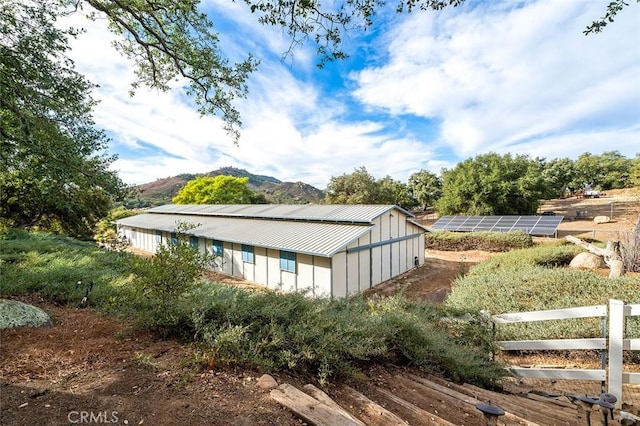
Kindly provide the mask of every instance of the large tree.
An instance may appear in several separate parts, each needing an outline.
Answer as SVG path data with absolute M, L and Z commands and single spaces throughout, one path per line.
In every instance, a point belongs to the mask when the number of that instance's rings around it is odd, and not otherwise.
M 409 177 L 408 185 L 408 190 L 419 205 L 425 210 L 428 206 L 433 206 L 435 202 L 439 199 L 442 194 L 442 181 L 438 176 L 431 172 L 422 169 L 421 171 L 414 173 Z
M 586 185 L 604 190 L 624 188 L 632 185 L 630 177 L 633 160 L 623 156 L 617 151 L 608 151 L 598 155 L 594 155 L 590 153 L 584 153 L 579 156 L 575 163 L 577 179 L 582 185 L 583 188 Z
M 358 169 L 354 169 L 353 173 L 345 174 L 331 178 L 326 190 L 324 202 L 328 204 L 393 204 L 398 205 L 406 209 L 410 209 L 415 206 L 415 202 L 410 195 L 406 185 L 399 181 L 393 179 L 389 176 L 379 179 L 377 179 L 369 173 L 366 167 L 362 166 Z
M 378 186 L 374 177 L 367 171 L 366 167 L 363 166 L 358 169 L 354 169 L 354 172 L 350 174 L 344 174 L 336 177 L 332 176 L 328 185 L 325 191 L 325 202 L 328 204 L 379 204 L 380 197 L 379 196 Z
M 541 162 L 537 160 L 531 160 L 528 156 L 520 155 L 513 156 L 509 154 L 501 155 L 494 153 L 490 153 L 470 158 L 458 164 L 452 170 L 444 170 L 442 174 L 443 184 L 442 191 L 443 195 L 436 203 L 437 209 L 440 214 L 498 215 L 519 214 L 535 214 L 539 205 L 539 201 L 547 190 L 544 180 L 541 174 Z
M 548 191 L 544 198 L 555 198 L 560 197 L 579 189 L 583 189 L 583 185 L 577 181 L 577 174 L 574 161 L 568 158 L 561 158 L 559 159 L 554 159 L 548 162 L 543 163 L 542 174 L 547 184 Z
M 124 186 L 115 173 L 107 169 L 114 159 L 106 154 L 107 140 L 104 133 L 94 128 L 91 113 L 94 102 L 89 95 L 92 85 L 73 69 L 73 65 L 65 56 L 69 38 L 75 35 L 76 31 L 60 29 L 54 25 L 58 13 L 55 2 L 44 0 L 37 3 L 25 2 L 3 2 L 0 6 L 0 146 L 0 218 L 10 226 L 37 227 L 79 235 L 88 235 L 96 221 L 108 213 L 113 198 L 121 197 L 124 193 Z
M 380 187 L 378 188 L 380 194 L 379 203 L 386 204 L 392 204 L 397 205 L 407 210 L 414 208 L 417 204 L 416 200 L 411 195 L 407 185 L 399 181 L 394 179 L 389 176 L 385 176 L 385 177 L 376 181 L 376 184 Z
M 188 182 L 171 201 L 177 204 L 260 204 L 267 203 L 263 195 L 257 194 L 247 187 L 248 177 L 240 178 L 232 176 L 223 175 L 219 175 L 214 177 L 204 176 L 198 177 Z

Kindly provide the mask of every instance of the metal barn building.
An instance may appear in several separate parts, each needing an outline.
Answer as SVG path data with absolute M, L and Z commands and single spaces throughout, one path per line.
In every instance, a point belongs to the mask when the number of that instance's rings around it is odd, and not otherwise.
M 198 225 L 189 231 L 192 245 L 217 255 L 215 270 L 264 285 L 269 288 L 287 291 L 306 290 L 310 295 L 343 297 L 374 286 L 424 263 L 424 227 L 413 221 L 411 213 L 395 205 L 165 205 L 150 209 L 146 213 L 117 220 L 118 232 L 129 240 L 133 247 L 154 253 L 158 246 L 172 241 L 178 221 Z

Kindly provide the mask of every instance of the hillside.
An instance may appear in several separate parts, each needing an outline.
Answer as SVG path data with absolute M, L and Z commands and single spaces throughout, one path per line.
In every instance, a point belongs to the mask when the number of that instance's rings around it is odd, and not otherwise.
M 249 177 L 248 187 L 257 193 L 264 195 L 268 202 L 280 204 L 303 204 L 319 202 L 324 198 L 323 191 L 303 182 L 283 182 L 276 178 L 269 176 L 252 174 L 246 170 L 233 167 L 224 167 L 201 175 L 191 174 L 182 174 L 139 185 L 136 188 L 138 192 L 137 196 L 127 201 L 127 207 L 146 207 L 171 203 L 171 200 L 187 182 L 199 176 L 209 176 L 228 175 L 238 177 Z

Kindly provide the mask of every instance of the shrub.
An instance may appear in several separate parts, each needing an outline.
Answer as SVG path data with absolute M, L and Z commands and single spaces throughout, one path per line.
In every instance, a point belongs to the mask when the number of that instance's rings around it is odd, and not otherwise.
M 531 247 L 533 243 L 531 236 L 521 231 L 514 231 L 505 233 L 499 232 L 462 232 L 437 231 L 425 233 L 425 247 L 429 249 L 450 251 L 483 250 L 495 252 L 504 252 L 513 249 Z
M 538 247 L 534 249 L 519 250 L 499 255 L 472 268 L 469 274 L 455 282 L 451 293 L 445 302 L 446 308 L 461 311 L 477 312 L 483 309 L 493 314 L 607 304 L 609 299 L 621 299 L 628 303 L 640 303 L 640 281 L 635 276 L 627 276 L 615 279 L 606 278 L 589 271 L 560 268 L 555 266 L 565 264 L 582 249 L 576 246 L 555 245 Z M 600 319 L 587 319 L 537 322 L 526 324 L 516 324 L 500 327 L 501 339 L 576 338 L 583 337 L 599 337 L 601 333 Z M 636 320 L 628 320 L 628 329 L 630 333 L 640 336 L 640 323 Z
M 87 283 L 94 281 L 95 285 L 89 299 L 89 304 L 99 306 L 107 303 L 111 294 L 110 286 L 115 282 L 119 283 L 128 281 L 127 259 L 131 256 L 127 253 L 113 253 L 97 247 L 92 242 L 85 242 L 62 236 L 16 230 L 11 230 L 0 237 L 0 292 L 2 296 L 38 293 L 51 302 L 63 305 L 79 305 L 85 294 Z
M 464 380 L 485 385 L 494 384 L 496 379 L 504 374 L 501 368 L 488 360 L 488 352 L 473 347 L 463 340 L 447 334 L 438 323 L 441 313 L 433 306 L 408 301 L 401 296 L 365 300 L 359 296 L 346 299 L 310 299 L 301 294 L 250 293 L 240 289 L 203 283 L 192 295 L 194 308 L 191 314 L 196 333 L 214 363 L 232 363 L 261 368 L 315 373 L 321 382 L 331 377 L 351 376 L 364 366 L 377 363 L 390 363 L 423 367 L 438 370 L 457 380 Z
M 489 361 L 487 348 L 468 338 L 470 329 L 465 325 L 451 325 L 441 321 L 442 312 L 434 306 L 409 301 L 401 296 L 386 298 L 311 299 L 299 293 L 250 292 L 236 287 L 191 280 L 197 268 L 188 269 L 188 274 L 179 274 L 177 287 L 171 287 L 172 280 L 141 278 L 141 274 L 159 264 L 148 261 L 134 276 L 130 271 L 131 254 L 109 252 L 92 244 L 50 235 L 18 233 L 0 240 L 0 276 L 3 296 L 37 292 L 47 299 L 61 303 L 77 304 L 84 294 L 84 288 L 76 288 L 76 281 L 96 281 L 96 286 L 89 300 L 94 305 L 113 315 L 135 321 L 142 327 L 154 330 L 162 335 L 177 335 L 188 341 L 198 341 L 203 360 L 213 363 L 233 364 L 274 371 L 288 371 L 303 375 L 314 374 L 322 383 L 334 378 L 356 375 L 369 365 L 389 363 L 414 366 L 444 373 L 451 378 L 481 385 L 493 385 L 505 372 L 500 366 Z M 169 255 L 167 262 L 158 266 L 168 272 L 181 270 L 175 258 Z M 183 250 L 180 244 L 166 250 Z

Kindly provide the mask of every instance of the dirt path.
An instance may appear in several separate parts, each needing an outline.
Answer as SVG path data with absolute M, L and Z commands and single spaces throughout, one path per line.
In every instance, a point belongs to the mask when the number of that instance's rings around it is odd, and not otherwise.
M 463 273 L 467 273 L 472 266 L 495 255 L 494 253 L 478 250 L 462 252 L 427 250 L 425 256 L 425 264 L 398 277 L 392 279 L 364 292 L 367 297 L 375 294 L 382 295 L 392 295 L 402 291 L 411 300 L 423 300 L 434 303 L 442 303 L 450 291 L 452 283 Z

